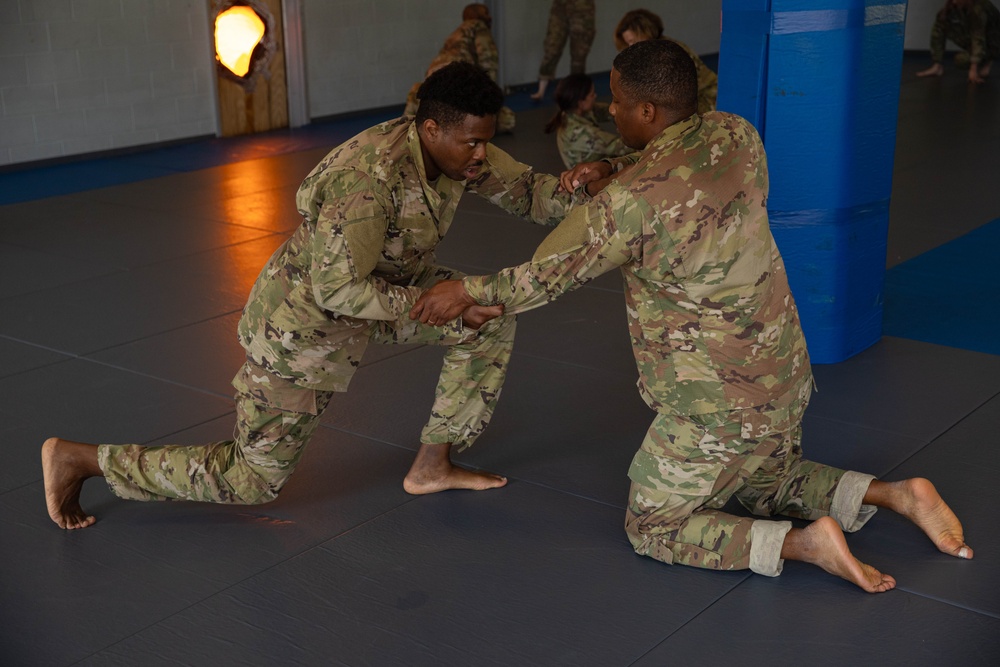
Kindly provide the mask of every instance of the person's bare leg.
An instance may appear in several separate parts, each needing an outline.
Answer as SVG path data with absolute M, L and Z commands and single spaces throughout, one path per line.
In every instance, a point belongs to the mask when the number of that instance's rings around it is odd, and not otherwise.
M 95 517 L 86 513 L 80 505 L 79 498 L 83 482 L 91 477 L 104 475 L 98 464 L 97 446 L 55 438 L 49 438 L 42 444 L 41 455 L 47 509 L 50 517 L 60 528 L 67 529 L 86 528 L 96 521 Z
M 548 83 L 548 79 L 540 79 L 538 82 L 538 88 L 536 92 L 530 95 L 530 98 L 537 101 L 543 99 L 547 88 Z
M 838 576 L 858 586 L 867 592 L 874 593 L 889 591 L 897 585 L 895 579 L 856 559 L 850 551 L 840 527 L 834 519 L 828 516 L 818 519 L 804 529 L 793 529 L 786 535 L 781 552 L 781 558 L 807 562 L 818 566 L 828 573 Z
M 441 444 L 422 444 L 408 473 L 403 482 L 404 490 L 411 494 L 417 495 L 428 494 L 451 489 L 459 489 L 482 490 L 504 486 L 508 482 L 505 477 L 486 472 L 471 471 L 455 466 L 450 459 L 450 442 Z
M 954 556 L 969 559 L 973 558 L 973 550 L 965 543 L 963 530 L 960 522 L 949 506 L 945 503 L 931 482 L 922 478 L 912 478 L 896 482 L 883 482 L 875 480 L 870 484 L 863 501 L 864 503 L 890 509 L 908 518 L 924 531 L 941 552 Z

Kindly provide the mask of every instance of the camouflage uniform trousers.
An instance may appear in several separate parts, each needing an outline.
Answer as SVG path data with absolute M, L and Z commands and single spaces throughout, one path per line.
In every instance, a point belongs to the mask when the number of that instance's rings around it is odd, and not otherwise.
M 984 32 L 974 35 L 961 17 L 963 13 L 957 13 L 953 16 L 938 17 L 932 27 L 930 43 L 930 49 L 933 62 L 938 63 L 943 62 L 947 40 L 951 40 L 962 50 L 955 54 L 955 64 L 960 67 L 969 68 L 971 61 L 971 53 L 976 50 L 984 55 L 978 64 L 986 65 L 1000 58 L 1000 23 L 986 21 Z
M 873 476 L 833 468 L 801 458 L 801 420 L 808 398 L 808 388 L 786 406 L 689 416 L 658 414 L 628 472 L 632 482 L 625 530 L 636 552 L 666 562 L 719 570 L 748 569 L 769 576 L 777 576 L 782 570 L 781 547 L 792 522 L 767 521 L 735 516 L 719 511 L 733 495 L 755 516 L 782 515 L 810 520 L 831 515 L 848 533 L 860 529 L 874 514 L 876 507 L 861 504 Z
M 146 501 L 174 499 L 237 504 L 259 504 L 274 500 L 291 475 L 334 392 L 302 388 L 285 379 L 272 375 L 249 360 L 234 379 L 237 424 L 232 439 L 200 445 L 99 445 L 98 452 L 99 464 L 112 491 L 121 498 Z M 485 323 L 476 335 L 466 334 L 460 338 L 416 321 L 397 328 L 388 322 L 370 322 L 368 328 L 369 341 L 381 344 L 426 344 L 447 346 L 430 417 L 421 434 L 420 443 L 454 443 L 460 450 L 470 446 L 487 427 L 501 391 L 513 346 L 517 318 L 505 315 Z M 441 267 L 429 267 L 424 276 L 428 286 L 439 280 L 462 275 Z
M 543 56 L 539 71 L 539 80 L 551 80 L 555 75 L 557 66 L 568 38 L 570 42 L 571 73 L 586 73 L 586 60 L 596 33 L 594 4 L 593 0 L 553 0 L 550 12 L 546 35 L 543 45 Z

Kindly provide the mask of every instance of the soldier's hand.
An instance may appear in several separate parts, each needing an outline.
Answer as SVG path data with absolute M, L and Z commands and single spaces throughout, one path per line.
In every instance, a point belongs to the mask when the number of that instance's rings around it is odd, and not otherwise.
M 461 280 L 446 280 L 438 283 L 421 295 L 410 311 L 410 318 L 434 326 L 440 325 L 450 321 L 462 314 L 468 307 L 476 305 L 472 298 L 466 292 Z
M 476 305 L 468 307 L 462 314 L 462 320 L 465 327 L 477 330 L 485 323 L 504 314 L 504 308 L 503 304 L 491 306 L 484 306 Z
M 569 170 L 563 172 L 560 176 L 560 187 L 567 192 L 572 192 L 582 185 L 595 181 L 609 178 L 613 173 L 613 167 L 607 162 L 600 161 L 594 162 L 581 163 Z

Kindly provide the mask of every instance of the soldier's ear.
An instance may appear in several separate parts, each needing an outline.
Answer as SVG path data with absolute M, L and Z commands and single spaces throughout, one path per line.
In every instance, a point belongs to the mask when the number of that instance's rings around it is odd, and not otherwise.
M 641 119 L 644 123 L 649 124 L 653 123 L 656 118 L 657 110 L 656 105 L 651 102 L 643 102 L 640 106 Z
M 423 121 L 421 125 L 422 133 L 427 140 L 432 143 L 436 143 L 440 136 L 442 131 L 440 126 L 434 119 L 428 118 Z

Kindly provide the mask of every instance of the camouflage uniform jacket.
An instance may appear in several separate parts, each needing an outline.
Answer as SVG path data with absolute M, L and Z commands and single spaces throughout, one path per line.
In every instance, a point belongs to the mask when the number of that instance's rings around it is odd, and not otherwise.
M 463 282 L 468 293 L 481 304 L 504 303 L 509 315 L 539 306 L 617 266 L 623 270 L 631 339 L 639 371 L 639 389 L 646 403 L 659 412 L 690 415 L 782 404 L 812 378 L 805 341 L 782 261 L 769 228 L 766 207 L 768 182 L 765 153 L 759 136 L 747 121 L 730 113 L 710 112 L 704 116 L 694 115 L 667 128 L 648 145 L 632 168 L 622 172 L 588 205 L 577 208 L 541 244 L 530 262 L 486 277 L 466 277 Z
M 593 161 L 608 157 L 617 157 L 633 151 L 622 143 L 620 135 L 602 129 L 598 123 L 613 120 L 608 111 L 608 104 L 596 103 L 592 110 L 580 115 L 566 111 L 563 115 L 563 124 L 557 131 L 557 146 L 564 164 L 568 170 L 579 163 Z
M 237 331 L 250 361 L 299 387 L 331 391 L 345 391 L 366 344 L 371 321 L 384 321 L 395 328 L 410 325 L 408 311 L 423 290 L 411 285 L 433 268 L 435 248 L 448 231 L 463 192 L 469 189 L 511 213 L 547 225 L 557 224 L 572 203 L 567 193 L 555 194 L 559 182 L 554 176 L 538 174 L 490 144 L 481 173 L 471 181 L 454 181 L 441 174 L 435 183 L 428 182 L 417 132 L 411 118 L 403 117 L 373 127 L 332 150 L 305 179 L 297 193 L 297 208 L 305 219 L 291 237 L 273 253 L 254 284 Z M 442 328 L 444 335 L 465 336 L 460 317 Z
M 439 53 L 431 63 L 426 73 L 425 78 L 437 70 L 452 62 L 465 62 L 474 64 L 485 70 L 493 80 L 497 81 L 499 65 L 498 50 L 489 26 L 481 20 L 474 19 L 465 21 L 449 35 Z
M 942 9 L 938 14 L 931 35 L 931 54 L 934 62 L 942 62 L 946 44 L 949 39 L 962 49 L 969 52 L 969 61 L 973 63 L 987 63 L 1000 57 L 1000 11 L 988 0 L 973 0 L 968 8 L 953 7 Z

